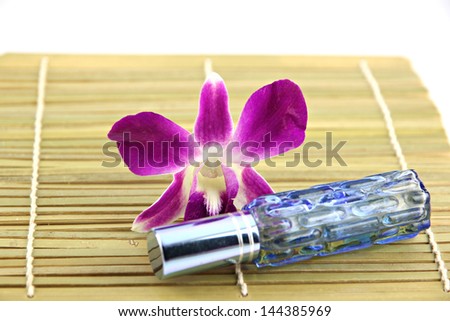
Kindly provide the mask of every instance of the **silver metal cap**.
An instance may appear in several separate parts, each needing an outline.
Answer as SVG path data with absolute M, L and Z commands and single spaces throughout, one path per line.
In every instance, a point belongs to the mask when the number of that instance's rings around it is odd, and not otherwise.
M 216 267 L 223 266 L 239 262 L 250 262 L 257 258 L 260 248 L 259 234 L 256 223 L 251 215 L 245 212 L 236 212 L 165 226 L 152 229 L 147 238 L 148 250 L 151 265 L 156 276 L 161 279 L 197 272 Z

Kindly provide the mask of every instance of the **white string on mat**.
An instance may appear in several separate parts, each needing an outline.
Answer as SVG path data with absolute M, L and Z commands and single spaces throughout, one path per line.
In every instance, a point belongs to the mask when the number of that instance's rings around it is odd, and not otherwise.
M 241 265 L 240 263 L 236 263 L 235 266 L 235 273 L 237 277 L 237 281 L 236 285 L 237 285 L 240 287 L 241 295 L 244 297 L 248 296 L 248 289 L 247 285 L 244 280 L 244 276 L 242 271 L 241 269 Z
M 384 99 L 377 81 L 373 75 L 368 64 L 364 59 L 360 63 L 360 67 L 363 73 L 373 92 L 376 101 L 378 105 L 381 109 L 385 122 L 388 131 L 391 144 L 393 147 L 397 158 L 400 164 L 402 170 L 407 170 L 408 168 L 403 152 L 396 134 L 395 128 L 393 124 L 393 120 L 388 106 Z
M 236 283 L 240 288 L 241 295 L 244 297 L 248 296 L 248 289 L 247 285 L 244 280 L 244 276 L 242 271 L 240 262 L 236 262 L 238 263 L 235 263 L 235 272 L 237 279 L 237 283 Z M 212 63 L 211 59 L 207 58 L 204 62 L 204 73 L 206 78 L 208 78 L 213 71 Z
M 45 100 L 45 91 L 48 67 L 48 58 L 44 56 L 41 60 L 40 65 L 37 92 L 37 100 L 34 131 L 34 139 L 32 161 L 32 172 L 30 198 L 30 214 L 26 252 L 26 285 L 27 295 L 30 299 L 34 296 L 35 288 L 33 284 L 34 282 L 33 266 L 34 260 L 33 252 L 34 244 L 34 234 L 36 229 L 37 207 L 38 173 L 39 169 L 42 125 L 42 121 L 44 112 Z
M 376 101 L 382 112 L 389 135 L 390 141 L 400 165 L 401 169 L 404 170 L 409 169 L 395 130 L 392 117 L 388 106 L 381 92 L 379 85 L 370 68 L 366 60 L 361 60 L 359 66 L 366 80 L 371 88 Z M 450 281 L 448 277 L 448 271 L 443 260 L 433 232 L 431 227 L 425 231 L 428 237 L 429 242 L 431 246 L 435 261 L 437 264 L 441 278 L 440 278 L 445 292 L 450 292 Z
M 212 67 L 212 63 L 211 59 L 207 58 L 206 60 L 205 58 L 204 65 L 204 70 L 205 78 L 208 78 L 209 76 L 213 71 Z

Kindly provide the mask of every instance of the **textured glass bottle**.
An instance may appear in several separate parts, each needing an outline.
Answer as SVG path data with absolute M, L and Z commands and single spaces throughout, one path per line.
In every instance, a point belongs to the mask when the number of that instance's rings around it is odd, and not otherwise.
M 260 234 L 261 249 L 255 264 L 259 266 L 277 266 L 308 259 L 314 256 L 325 256 L 360 249 L 376 244 L 384 244 L 416 236 L 418 232 L 430 226 L 430 196 L 413 170 L 395 171 L 367 177 L 359 180 L 339 182 L 325 185 L 318 185 L 306 190 L 296 191 L 289 191 L 257 198 L 244 207 L 244 211 L 249 211 L 256 221 Z
M 413 237 L 420 231 L 430 226 L 430 196 L 415 172 L 412 170 L 396 171 L 370 176 L 357 180 L 337 182 L 329 184 L 315 186 L 305 190 L 288 191 L 256 198 L 240 211 L 156 228 L 151 231 L 148 236 L 149 258 L 156 276 L 163 278 L 195 272 L 211 268 L 239 262 L 254 262 L 258 267 L 283 265 L 308 259 L 317 256 L 325 256 L 365 248 L 375 244 L 384 244 Z

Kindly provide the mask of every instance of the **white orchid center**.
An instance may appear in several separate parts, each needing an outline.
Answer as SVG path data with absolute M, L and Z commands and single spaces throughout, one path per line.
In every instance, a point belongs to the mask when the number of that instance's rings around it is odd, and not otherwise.
M 202 164 L 199 172 L 198 179 L 197 190 L 204 193 L 205 203 L 207 209 L 210 214 L 215 215 L 219 214 L 222 207 L 221 193 L 226 191 L 226 186 L 221 164 L 217 161 L 210 164 L 211 166 L 205 165 L 207 164 Z

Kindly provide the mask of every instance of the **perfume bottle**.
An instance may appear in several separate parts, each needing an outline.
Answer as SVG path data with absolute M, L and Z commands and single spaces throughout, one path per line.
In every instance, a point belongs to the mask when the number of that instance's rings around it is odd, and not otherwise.
M 413 237 L 430 226 L 430 195 L 414 170 L 388 172 L 359 179 L 314 186 L 305 190 L 294 190 L 258 197 L 245 206 L 241 211 L 155 228 L 148 235 L 148 253 L 155 275 L 161 279 L 200 271 L 225 265 L 243 262 L 252 262 L 259 267 L 283 265 L 309 259 L 315 256 L 326 256 L 366 248 L 375 244 L 385 244 Z

